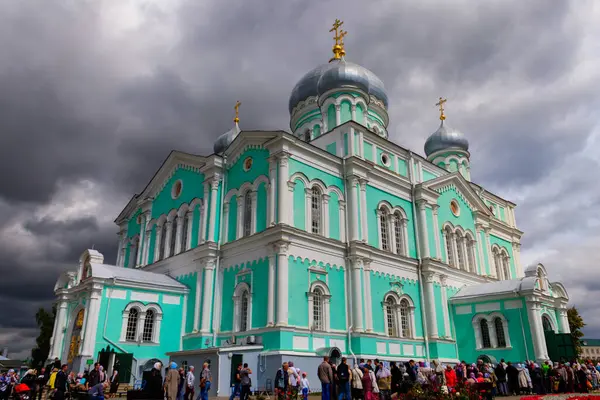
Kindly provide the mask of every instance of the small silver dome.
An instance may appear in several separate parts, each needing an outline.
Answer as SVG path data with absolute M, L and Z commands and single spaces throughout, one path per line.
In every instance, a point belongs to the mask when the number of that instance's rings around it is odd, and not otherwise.
M 381 100 L 387 109 L 388 103 L 388 98 L 382 81 L 371 71 L 357 64 L 340 59 L 330 63 L 321 65 L 310 71 L 301 78 L 293 89 L 289 99 L 288 109 L 291 115 L 293 109 L 297 104 L 311 96 L 317 96 L 324 93 L 328 90 L 346 87 L 357 88 Z
M 441 150 L 451 149 L 453 148 L 468 151 L 469 147 L 469 143 L 462 133 L 445 125 L 443 120 L 439 127 L 426 141 L 424 147 L 425 153 L 427 156 Z
M 214 144 L 214 154 L 219 154 L 225 151 L 230 144 L 231 144 L 240 132 L 239 124 L 238 126 L 237 122 L 234 127 L 230 130 L 226 132 L 218 137 Z

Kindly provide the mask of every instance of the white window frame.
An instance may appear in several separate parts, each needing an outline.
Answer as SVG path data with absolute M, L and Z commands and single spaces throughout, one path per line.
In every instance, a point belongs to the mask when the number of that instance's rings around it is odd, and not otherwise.
M 125 308 L 122 314 L 122 323 L 119 342 L 127 343 L 150 344 L 160 344 L 160 337 L 161 325 L 163 313 L 161 308 L 158 304 L 152 303 L 145 305 L 143 303 L 135 301 L 136 302 L 130 302 Z M 136 339 L 133 341 L 126 340 L 127 327 L 130 311 L 130 310 L 134 308 L 138 309 L 138 318 L 136 332 Z M 154 313 L 154 322 L 151 341 L 142 341 L 143 330 L 147 311 L 151 309 Z
M 252 330 L 252 297 L 253 297 L 250 285 L 245 282 L 239 282 L 236 287 L 232 299 L 234 304 L 233 323 L 233 328 L 234 332 L 241 332 L 241 302 L 243 292 L 248 292 L 248 310 L 246 318 L 246 325 L 247 329 L 243 332 L 246 332 Z
M 408 228 L 408 219 L 405 211 L 400 206 L 392 207 L 389 203 L 384 201 L 379 203 L 376 210 L 377 216 L 377 226 L 379 249 L 400 255 L 407 256 L 409 253 Z M 400 218 L 401 227 L 400 231 L 402 248 L 398 250 L 396 241 L 397 241 L 396 235 L 395 222 L 397 214 Z M 382 234 L 384 228 L 387 236 L 388 249 L 383 249 L 383 239 Z M 382 226 L 382 215 L 384 218 L 385 226 Z
M 473 317 L 472 324 L 474 331 L 477 350 L 491 350 L 495 349 L 504 350 L 512 348 L 507 319 L 502 313 L 496 312 L 489 314 L 478 314 Z M 498 347 L 496 327 L 494 321 L 497 317 L 502 320 L 503 329 L 506 345 L 506 347 Z M 480 323 L 484 319 L 487 323 L 491 347 L 483 347 L 483 339 L 481 333 Z
M 400 295 L 393 291 L 389 291 L 384 296 L 382 304 L 383 309 L 385 333 L 386 336 L 390 337 L 388 333 L 387 308 L 386 310 L 388 298 L 393 298 L 395 303 L 395 315 L 397 326 L 397 338 L 415 338 L 416 333 L 415 318 L 415 306 L 411 297 L 405 294 Z M 401 305 L 402 301 L 406 301 L 408 304 L 408 316 L 407 314 L 409 335 L 405 336 L 403 331 L 401 313 Z
M 307 293 L 308 301 L 308 317 L 309 329 L 312 331 L 316 330 L 314 327 L 314 290 L 318 288 L 322 291 L 323 305 L 323 331 L 328 332 L 330 329 L 330 305 L 331 293 L 326 283 L 317 279 L 316 281 L 312 282 Z

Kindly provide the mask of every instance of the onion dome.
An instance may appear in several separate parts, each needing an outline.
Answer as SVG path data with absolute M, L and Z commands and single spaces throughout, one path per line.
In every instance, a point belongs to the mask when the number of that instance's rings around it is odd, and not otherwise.
M 288 106 L 289 112 L 291 113 L 294 107 L 299 103 L 309 97 L 313 97 L 318 95 L 317 86 L 319 79 L 324 72 L 332 66 L 332 64 L 324 64 L 318 66 L 304 75 L 298 82 L 293 89 L 290 96 Z
M 449 127 L 444 124 L 444 120 L 442 120 L 438 129 L 432 134 L 429 137 L 426 141 L 424 146 L 425 154 L 428 156 L 441 150 L 457 149 L 459 150 L 468 151 L 469 147 L 469 143 L 462 133 Z
M 214 144 L 213 151 L 214 149 L 214 154 L 219 154 L 225 151 L 227 148 L 235 139 L 241 131 L 239 127 L 239 106 L 242 104 L 238 101 L 235 106 L 235 110 L 234 127 L 228 131 L 218 137 Z

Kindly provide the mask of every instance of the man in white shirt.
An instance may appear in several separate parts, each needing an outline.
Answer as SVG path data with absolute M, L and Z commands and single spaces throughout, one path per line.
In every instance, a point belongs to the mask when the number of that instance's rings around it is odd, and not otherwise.
M 185 400 L 194 400 L 194 387 L 195 377 L 193 371 L 194 373 L 194 367 L 190 365 L 188 372 L 186 376 L 186 385 Z

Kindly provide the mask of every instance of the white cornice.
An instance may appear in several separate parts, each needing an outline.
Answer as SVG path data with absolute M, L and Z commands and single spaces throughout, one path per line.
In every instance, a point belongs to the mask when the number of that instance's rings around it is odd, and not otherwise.
M 417 185 L 417 188 L 422 185 L 433 190 L 440 192 L 445 188 L 454 185 L 459 192 L 464 196 L 463 200 L 466 201 L 473 211 L 477 211 L 484 215 L 491 216 L 492 214 L 483 201 L 458 171 Z
M 206 243 L 182 253 L 167 258 L 141 268 L 144 271 L 167 274 L 174 277 L 188 274 L 199 270 L 202 268 L 200 260 L 207 258 L 216 258 L 217 254 L 217 245 L 213 242 L 206 242 Z
M 423 271 L 433 272 L 438 275 L 443 275 L 447 276 L 448 286 L 451 286 L 459 288 L 463 286 L 472 286 L 470 285 L 489 283 L 495 281 L 487 277 L 451 267 L 437 260 L 427 258 L 423 260 Z

